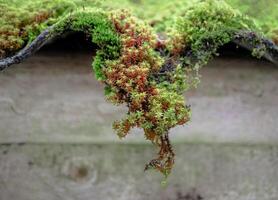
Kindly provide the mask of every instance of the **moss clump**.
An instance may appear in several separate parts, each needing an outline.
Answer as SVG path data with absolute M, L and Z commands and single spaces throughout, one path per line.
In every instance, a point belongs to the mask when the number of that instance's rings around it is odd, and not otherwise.
M 257 29 L 255 25 L 252 20 L 247 17 L 231 7 L 223 1 L 213 0 L 208 0 L 199 3 L 187 9 L 186 13 L 181 17 L 177 20 L 176 29 L 176 34 L 180 35 L 183 39 L 183 43 L 190 49 L 195 56 L 198 61 L 199 65 L 203 65 L 210 59 L 213 54 L 216 54 L 217 49 L 227 43 L 230 42 L 235 33 L 241 30 L 255 30 Z
M 278 11 L 278 5 L 277 0 L 262 0 L 258 1 L 246 0 L 228 0 L 227 2 L 234 8 L 236 8 L 240 10 L 240 11 L 254 20 L 256 24 L 264 34 L 270 38 L 272 38 L 275 43 L 278 44 L 278 14 L 277 9 Z
M 118 57 L 119 57 L 121 44 L 120 43 L 120 39 L 114 28 L 113 24 L 109 18 L 108 13 L 96 9 L 94 10 L 79 10 L 73 13 L 68 15 L 63 19 L 59 23 L 56 29 L 66 30 L 69 29 L 73 31 L 79 32 L 83 32 L 92 38 L 92 42 L 99 46 L 100 50 L 97 51 L 96 56 L 92 65 L 98 80 L 105 80 L 106 78 L 102 68 L 106 65 L 105 63 Z
M 125 118 L 120 121 L 115 122 L 113 126 L 119 136 L 124 138 L 132 127 L 144 128 L 145 137 L 160 148 L 157 158 L 151 161 L 146 167 L 146 169 L 153 168 L 157 169 L 166 176 L 170 173 L 174 162 L 174 155 L 168 137 L 169 129 L 177 125 L 181 125 L 189 121 L 190 111 L 184 104 L 184 98 L 182 92 L 187 86 L 181 87 L 183 85 L 174 78 L 177 72 L 168 75 L 172 78 L 171 87 L 162 84 L 154 79 L 152 75 L 159 72 L 165 60 L 155 50 L 157 46 L 157 39 L 148 26 L 139 20 L 131 16 L 127 11 L 112 13 L 111 18 L 116 30 L 120 37 L 122 46 L 121 51 L 121 56 L 115 60 L 106 62 L 105 74 L 107 78 L 105 81 L 109 88 L 107 96 L 110 101 L 116 104 L 126 103 L 129 109 Z
M 1 15 L 0 20 L 0 58 L 8 55 L 21 48 L 29 42 L 33 40 L 39 33 L 50 25 L 58 21 L 62 17 L 64 13 L 70 12 L 76 9 L 75 3 L 65 0 L 41 1 L 29 1 L 31 0 L 23 1 L 16 0 L 14 1 L 0 1 L 0 11 Z

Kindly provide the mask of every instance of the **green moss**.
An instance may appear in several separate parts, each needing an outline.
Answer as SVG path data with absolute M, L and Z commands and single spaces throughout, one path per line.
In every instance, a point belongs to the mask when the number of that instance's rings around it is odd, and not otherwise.
M 119 55 L 121 46 L 119 37 L 116 33 L 111 21 L 109 18 L 108 13 L 98 9 L 92 9 L 84 10 L 80 9 L 76 11 L 65 16 L 55 26 L 55 31 L 59 31 L 70 30 L 76 32 L 83 32 L 92 38 L 92 43 L 96 44 L 99 48 L 92 64 L 93 69 L 98 80 L 105 80 L 105 76 L 103 72 L 103 67 L 108 60 L 116 59 Z
M 217 49 L 230 41 L 233 35 L 240 30 L 257 30 L 256 26 L 250 19 L 231 7 L 223 1 L 213 0 L 208 0 L 199 3 L 187 9 L 187 11 L 184 16 L 178 19 L 176 27 L 177 31 L 182 37 L 186 46 L 189 46 L 193 53 L 199 61 L 199 63 L 204 64 L 210 59 L 212 55 L 216 53 Z
M 95 73 L 96 78 L 99 80 L 105 80 L 106 78 L 103 72 L 102 73 L 102 68 L 105 64 L 105 53 L 102 51 L 98 51 L 95 56 L 92 64 L 93 69 Z
M 0 14 L 1 12 L 0 21 L 0 49 L 2 50 L 2 54 L 0 51 L 0 57 L 7 55 L 23 47 L 27 43 L 32 41 L 39 33 L 50 25 L 58 21 L 64 14 L 72 11 L 76 9 L 76 5 L 71 1 L 66 0 L 40 1 L 30 1 L 32 0 L 22 1 L 16 0 L 10 1 L 0 1 Z
M 248 16 L 253 19 L 259 28 L 268 36 L 274 38 L 275 36 L 278 37 L 278 33 L 274 31 L 278 31 L 278 4 L 276 0 L 262 0 L 258 1 L 250 0 L 228 0 L 227 2 L 232 6 L 235 8 L 239 9 L 240 11 Z
M 86 10 L 92 8 L 101 8 L 107 11 L 124 8 L 129 9 L 134 15 L 152 25 L 157 32 L 166 32 L 173 27 L 177 18 L 186 14 L 191 9 L 191 5 L 196 5 L 201 1 L 195 0 L 191 1 L 187 0 L 182 1 L 178 0 L 174 0 L 170 1 L 166 0 L 162 0 L 158 1 L 154 0 L 143 1 L 121 0 L 59 0 L 27 0 L 23 1 L 19 0 L 13 0 L 9 1 L 5 0 L 0 0 L 0 13 L 4 13 L 0 17 L 0 56 L 8 55 L 21 48 L 36 37 L 44 29 L 60 20 L 65 15 L 72 12 L 77 9 L 81 9 Z M 239 9 L 242 14 L 250 16 L 260 30 L 275 41 L 278 41 L 278 13 L 277 15 L 278 5 L 276 0 L 262 0 L 256 3 L 252 0 L 226 0 L 226 2 L 234 8 Z

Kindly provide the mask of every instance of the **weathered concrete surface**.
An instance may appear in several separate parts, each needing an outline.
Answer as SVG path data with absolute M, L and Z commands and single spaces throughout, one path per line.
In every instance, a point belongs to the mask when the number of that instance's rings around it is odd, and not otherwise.
M 0 143 L 24 142 L 63 143 L 95 143 L 118 142 L 145 142 L 141 130 L 136 130 L 126 140 L 118 140 L 111 127 L 112 122 L 124 115 L 126 110 L 125 106 L 117 107 L 104 101 L 103 86 L 94 79 L 90 65 L 92 56 L 88 54 L 69 53 L 52 51 L 47 53 L 45 52 L 31 58 L 25 62 L 0 74 Z M 262 61 L 258 62 L 254 59 L 232 59 L 218 58 L 202 70 L 202 81 L 197 89 L 186 94 L 191 105 L 193 113 L 192 122 L 185 126 L 173 129 L 171 136 L 174 141 L 196 143 L 202 142 L 209 143 L 253 143 L 278 144 L 278 128 L 277 124 L 278 114 L 278 68 Z
M 0 200 L 7 200 L 134 200 L 198 200 L 184 197 L 195 188 L 196 192 L 205 200 L 278 200 L 278 148 L 273 146 L 260 146 L 218 145 L 179 144 L 174 146 L 177 156 L 175 168 L 168 181 L 168 187 L 160 186 L 161 176 L 153 171 L 143 172 L 144 165 L 155 153 L 153 148 L 148 145 L 129 145 L 125 144 L 95 145 L 58 145 L 29 144 L 25 145 L 0 145 Z
M 126 110 L 125 106 L 117 107 L 104 101 L 103 86 L 94 79 L 90 67 L 90 54 L 60 53 L 52 51 L 42 53 L 17 66 L 0 74 L 0 200 L 159 200 L 199 200 L 198 195 L 205 200 L 278 200 L 278 194 L 278 69 L 268 63 L 247 59 L 233 59 L 218 58 L 202 70 L 203 78 L 198 88 L 186 94 L 193 111 L 192 122 L 185 126 L 172 129 L 171 139 L 175 141 L 176 165 L 170 178 L 168 187 L 161 187 L 162 176 L 154 172 L 143 172 L 144 164 L 155 156 L 156 150 L 150 145 L 146 145 L 141 130 L 135 130 L 126 140 L 119 140 L 111 128 L 112 122 L 122 116 Z M 189 198 L 189 194 L 194 196 L 193 192 L 197 198 Z

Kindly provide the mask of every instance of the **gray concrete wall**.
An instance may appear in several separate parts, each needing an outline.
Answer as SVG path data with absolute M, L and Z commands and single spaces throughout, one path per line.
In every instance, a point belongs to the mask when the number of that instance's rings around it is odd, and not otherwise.
M 277 184 L 278 178 L 278 148 L 269 146 L 210 145 L 200 144 L 183 144 L 175 145 L 176 157 L 176 164 L 165 188 L 161 186 L 162 176 L 153 171 L 143 172 L 144 165 L 156 154 L 154 148 L 149 145 L 121 145 L 115 144 L 97 145 L 85 144 L 81 145 L 41 144 L 0 146 L 0 200 L 7 200 L 125 200 L 197 200 L 201 198 L 185 198 L 186 195 L 193 193 L 194 189 L 204 200 L 277 200 L 278 194 L 278 188 Z
M 113 121 L 124 115 L 126 110 L 124 106 L 116 107 L 104 101 L 103 86 L 95 80 L 90 68 L 91 54 L 59 53 L 51 51 L 38 54 L 25 62 L 0 74 L 0 200 L 35 200 L 82 199 L 86 200 L 113 199 L 127 199 L 198 200 L 197 195 L 210 200 L 278 200 L 278 128 L 277 124 L 278 114 L 278 69 L 266 62 L 247 59 L 231 58 L 218 58 L 202 70 L 202 81 L 198 88 L 185 94 L 192 107 L 193 115 L 192 120 L 189 124 L 171 130 L 171 138 L 174 142 L 177 161 L 167 187 L 161 187 L 162 176 L 154 172 L 143 172 L 145 163 L 155 156 L 156 149 L 143 139 L 142 130 L 136 129 L 125 140 L 119 140 L 112 130 L 111 125 Z
M 111 127 L 112 122 L 124 115 L 126 110 L 125 106 L 114 106 L 104 100 L 103 86 L 95 80 L 90 68 L 91 56 L 87 54 L 58 54 L 54 52 L 33 57 L 23 63 L 0 74 L 0 139 L 3 143 L 16 142 L 96 142 L 126 142 L 118 140 Z M 215 61 L 202 70 L 202 81 L 197 89 L 185 94 L 192 107 L 193 114 L 192 121 L 186 125 L 172 130 L 173 141 L 181 142 L 216 142 L 255 143 L 278 144 L 278 128 L 277 124 L 278 114 L 278 70 L 270 64 L 253 60 L 226 59 L 222 58 Z M 139 142 L 145 142 L 140 130 L 135 130 L 126 141 Z

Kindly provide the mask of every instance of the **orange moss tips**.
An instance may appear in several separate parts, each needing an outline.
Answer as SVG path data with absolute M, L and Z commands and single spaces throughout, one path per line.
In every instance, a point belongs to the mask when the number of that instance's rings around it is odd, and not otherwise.
M 184 39 L 183 35 L 174 30 L 171 33 L 171 37 L 167 40 L 165 45 L 166 45 L 170 53 L 174 56 L 180 56 L 181 52 L 186 48 L 186 41 Z
M 0 17 L 1 22 L 0 23 L 0 47 L 1 51 L 0 53 L 0 57 L 3 57 L 15 52 L 24 46 L 28 41 L 30 36 L 32 37 L 34 33 L 39 34 L 40 25 L 47 20 L 52 17 L 54 13 L 50 10 L 38 10 L 35 12 L 19 11 L 4 4 L 1 4 L 2 9 L 0 11 L 4 14 Z
M 24 43 L 24 41 L 15 37 L 13 34 L 8 35 L 7 33 L 6 35 L 2 36 L 0 36 L 0 58 L 3 57 L 7 56 L 10 52 L 13 52 L 19 49 Z
M 131 128 L 131 125 L 127 119 L 126 120 L 120 121 L 115 121 L 113 125 L 113 127 L 116 131 L 118 136 L 121 138 L 125 137 L 127 135 Z
M 2 39 L 0 42 L 0 56 L 8 56 L 13 53 L 24 47 L 27 43 L 34 40 L 40 33 L 43 30 L 47 27 L 52 25 L 61 19 L 63 15 L 73 11 L 76 9 L 76 3 L 71 0 L 47 0 L 42 2 L 37 0 L 33 1 L 29 0 L 21 1 L 18 0 L 14 1 L 0 1 L 0 37 L 1 39 L 5 38 L 5 44 Z M 12 38 L 8 37 L 12 35 Z
M 277 46 L 278 44 L 278 29 L 275 30 L 271 32 L 273 33 L 271 35 L 273 36 L 271 36 L 273 41 Z
M 153 130 L 159 135 L 163 135 L 166 132 L 171 128 L 177 125 L 181 125 L 185 123 L 189 120 L 190 116 L 190 110 L 184 104 L 184 100 L 183 96 L 176 93 L 177 92 L 173 92 L 163 89 L 165 90 L 160 90 L 159 95 L 151 96 L 150 95 L 149 102 L 149 109 L 147 113 L 146 114 L 147 119 L 151 121 L 153 126 Z
M 120 121 L 118 121 L 114 122 L 113 127 L 116 131 L 118 136 L 121 138 L 125 137 L 128 133 L 131 128 L 136 127 L 141 127 L 141 126 L 145 121 L 144 115 L 144 111 L 139 109 L 133 112 L 129 112 L 126 117 Z
M 119 12 L 113 12 L 110 17 L 115 29 L 119 36 L 121 40 L 121 55 L 119 59 L 107 62 L 106 65 L 108 66 L 105 70 L 105 74 L 107 78 L 106 83 L 112 87 L 116 88 L 121 91 L 125 93 L 133 93 L 137 92 L 141 93 L 148 89 L 148 78 L 151 72 L 159 69 L 163 60 L 154 51 L 155 41 L 154 36 L 148 28 L 141 22 L 135 18 L 130 15 L 127 11 L 121 11 Z M 138 101 L 133 103 L 138 104 Z

